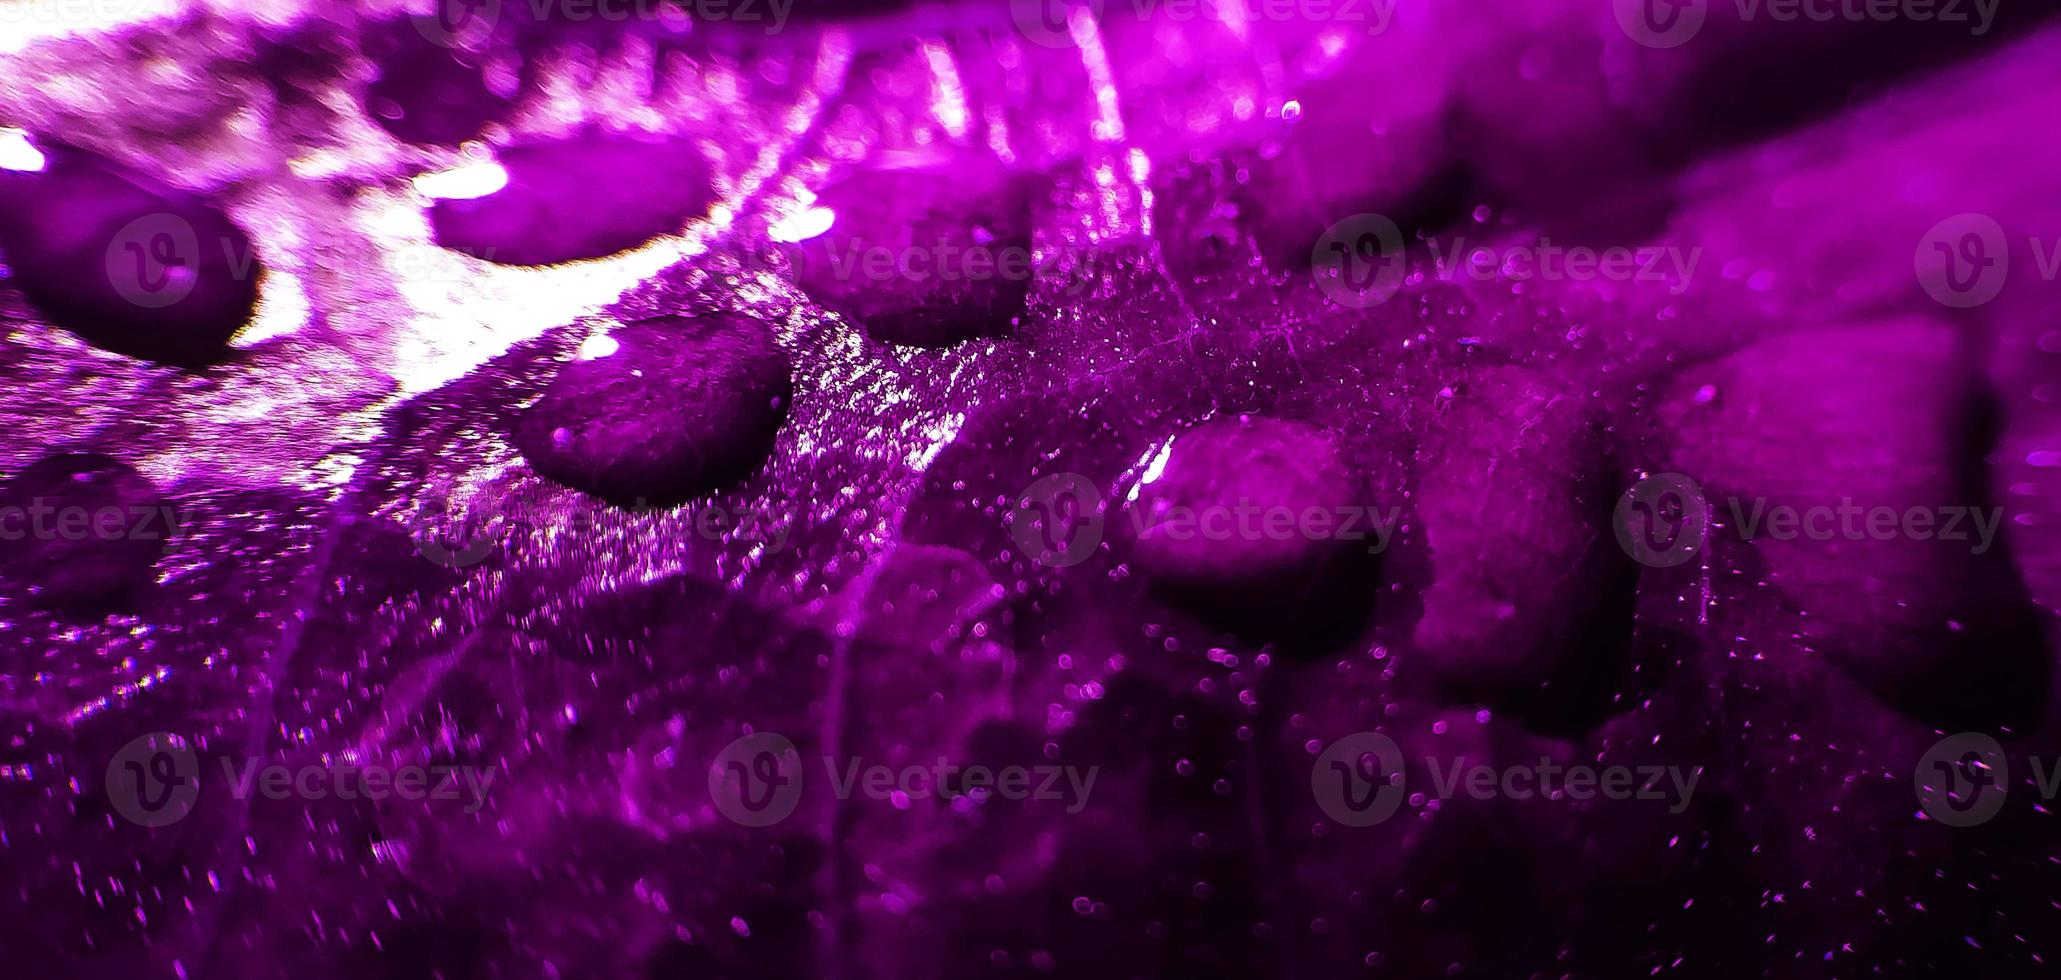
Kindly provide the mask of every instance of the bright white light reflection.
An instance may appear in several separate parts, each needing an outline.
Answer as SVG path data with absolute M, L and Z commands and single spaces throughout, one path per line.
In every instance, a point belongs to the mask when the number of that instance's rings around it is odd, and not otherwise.
M 1126 496 L 1126 503 L 1135 502 L 1140 496 L 1143 486 L 1154 483 L 1161 478 L 1168 463 L 1175 440 L 1170 436 L 1158 449 L 1149 461 L 1139 481 L 1130 488 Z
M 505 188 L 509 179 L 507 171 L 498 162 L 487 161 L 467 165 L 441 172 L 421 175 L 413 179 L 413 185 L 418 192 L 431 199 L 450 200 L 465 200 L 485 197 Z
M 69 37 L 88 37 L 111 33 L 133 24 L 172 16 L 188 5 L 175 0 L 30 0 L 10 0 L 0 5 L 0 55 L 11 55 L 27 49 L 36 42 Z
M 597 334 L 587 338 L 581 345 L 578 352 L 580 360 L 592 360 L 606 357 L 618 352 L 620 343 L 607 334 Z
M 774 223 L 768 230 L 769 237 L 776 242 L 790 243 L 807 240 L 825 234 L 834 224 L 835 214 L 830 208 L 812 207 L 787 216 Z
M 31 144 L 25 131 L 17 129 L 0 128 L 0 169 L 27 172 L 38 172 L 43 170 L 47 162 L 45 156 Z

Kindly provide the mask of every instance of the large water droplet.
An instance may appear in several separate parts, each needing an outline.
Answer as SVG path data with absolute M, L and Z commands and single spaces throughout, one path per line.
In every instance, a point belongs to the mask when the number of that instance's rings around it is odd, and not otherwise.
M 588 136 L 503 150 L 497 161 L 508 176 L 505 185 L 490 194 L 438 200 L 429 214 L 438 244 L 494 262 L 515 265 L 543 265 L 605 256 L 637 247 L 654 238 L 681 231 L 689 220 L 706 214 L 714 198 L 707 162 L 692 144 L 683 140 L 621 136 Z
M 36 143 L 44 162 L 40 169 L 0 170 L 0 244 L 22 290 L 51 321 L 110 351 L 182 366 L 198 366 L 221 359 L 231 338 L 250 318 L 256 305 L 261 268 L 249 237 L 221 211 L 197 196 L 73 147 Z
M 790 365 L 764 324 L 740 315 L 715 313 L 692 317 L 658 317 L 609 332 L 614 351 L 565 364 L 539 401 L 515 420 L 512 440 L 532 466 L 545 477 L 623 506 L 671 504 L 735 483 L 763 464 L 792 397 Z
M 943 347 L 975 337 L 1002 334 L 1022 311 L 1035 270 L 1030 249 L 1032 188 L 1024 176 L 1008 173 L 994 160 L 967 154 L 910 167 L 881 167 L 860 171 L 823 191 L 816 204 L 833 215 L 828 231 L 785 246 L 800 284 L 813 300 L 850 318 L 875 337 L 897 344 Z
M 97 453 L 57 454 L 35 463 L 0 486 L 0 575 L 14 594 L 29 593 L 39 605 L 64 608 L 101 607 L 119 603 L 150 583 L 153 568 L 177 529 L 171 509 L 150 482 L 128 465 Z

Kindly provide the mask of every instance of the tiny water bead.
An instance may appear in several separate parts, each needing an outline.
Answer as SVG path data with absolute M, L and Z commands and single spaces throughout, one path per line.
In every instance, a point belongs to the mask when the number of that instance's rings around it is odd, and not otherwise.
M 690 140 L 652 136 L 588 135 L 550 142 L 521 145 L 499 152 L 497 162 L 506 179 L 493 188 L 469 189 L 439 198 L 430 208 L 430 219 L 438 245 L 496 263 L 531 267 L 602 257 L 635 248 L 659 236 L 680 233 L 688 222 L 706 215 L 715 198 L 707 162 Z
M 62 144 L 38 142 L 0 169 L 0 248 L 17 284 L 42 313 L 91 344 L 118 353 L 182 367 L 199 367 L 225 358 L 229 341 L 254 313 L 262 269 L 249 236 L 222 211 L 198 195 L 128 169 L 103 157 Z
M 564 364 L 539 400 L 514 419 L 513 443 L 536 471 L 552 480 L 623 506 L 669 504 L 735 484 L 763 465 L 792 398 L 791 366 L 765 323 L 734 313 L 709 313 L 692 317 L 663 316 L 609 331 L 609 344 L 587 343 L 580 358 Z
M 155 566 L 179 527 L 175 510 L 148 480 L 127 464 L 97 453 L 69 453 L 45 457 L 0 485 L 0 578 L 9 593 L 48 608 L 94 609 L 118 606 L 152 581 Z
M 1010 172 L 993 159 L 964 153 L 925 161 L 921 166 L 878 166 L 853 173 L 819 194 L 815 209 L 831 218 L 828 225 L 783 246 L 800 287 L 816 302 L 854 321 L 872 336 L 894 344 L 937 347 L 1006 332 L 1022 310 L 1036 269 L 1031 252 L 1033 183 L 1026 175 Z

